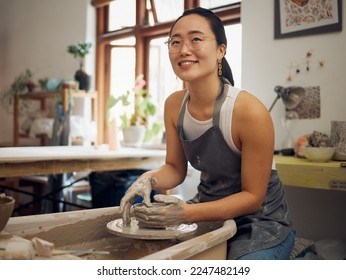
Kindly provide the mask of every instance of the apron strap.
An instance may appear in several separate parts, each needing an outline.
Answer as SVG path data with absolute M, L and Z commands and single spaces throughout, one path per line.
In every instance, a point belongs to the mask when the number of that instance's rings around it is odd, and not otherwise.
M 183 120 L 185 115 L 185 111 L 186 105 L 189 99 L 189 91 L 187 91 L 184 97 L 181 107 L 179 116 L 178 121 L 178 123 L 177 128 L 179 133 L 179 130 L 184 131 L 182 130 L 183 126 Z
M 222 105 L 224 101 L 227 96 L 228 87 L 225 87 L 225 84 L 229 84 L 228 80 L 224 79 L 221 79 L 221 82 L 217 99 L 216 100 L 214 107 L 213 116 L 213 124 L 214 126 L 218 126 L 220 121 L 220 112 Z M 189 92 L 188 90 L 186 94 L 184 97 L 180 111 L 179 117 L 178 120 L 178 128 L 177 126 L 178 132 L 183 126 L 183 120 L 185 115 L 186 105 L 189 99 Z
M 228 87 L 225 86 L 225 81 L 221 79 L 220 92 L 217 98 L 214 106 L 213 119 L 213 126 L 219 126 L 220 120 L 220 113 L 222 105 L 224 101 L 227 96 Z

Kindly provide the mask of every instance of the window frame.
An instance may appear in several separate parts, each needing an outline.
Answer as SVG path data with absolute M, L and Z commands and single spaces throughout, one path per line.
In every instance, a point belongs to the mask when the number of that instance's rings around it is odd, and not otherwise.
M 95 83 L 98 94 L 98 143 L 108 143 L 109 135 L 108 137 L 107 106 L 107 101 L 110 94 L 110 74 L 111 42 L 125 37 L 134 36 L 136 39 L 135 53 L 136 51 L 135 74 L 144 74 L 145 79 L 149 80 L 149 46 L 150 40 L 164 36 L 168 36 L 169 31 L 173 21 L 158 23 L 152 26 L 145 25 L 141 24 L 143 18 L 145 17 L 146 9 L 145 1 L 141 0 L 136 0 L 136 24 L 135 26 L 113 31 L 108 31 L 108 22 L 109 6 L 106 4 L 99 6 L 95 6 L 97 18 L 96 23 L 96 72 Z M 225 25 L 240 23 L 241 7 L 241 2 L 214 9 L 212 9 L 221 19 Z M 199 0 L 184 0 L 184 10 L 199 6 Z

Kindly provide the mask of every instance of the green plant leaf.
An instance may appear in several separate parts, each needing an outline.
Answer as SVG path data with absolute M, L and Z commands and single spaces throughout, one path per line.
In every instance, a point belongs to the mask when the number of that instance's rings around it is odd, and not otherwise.
M 107 110 L 109 110 L 115 106 L 117 102 L 116 98 L 112 95 L 110 95 L 107 101 Z

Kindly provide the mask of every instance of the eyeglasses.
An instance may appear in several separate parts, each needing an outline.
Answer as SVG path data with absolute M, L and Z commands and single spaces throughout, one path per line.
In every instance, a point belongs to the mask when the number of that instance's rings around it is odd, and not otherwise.
M 197 36 L 193 35 L 195 36 L 186 39 L 182 39 L 178 37 L 173 37 L 168 39 L 165 43 L 168 47 L 169 53 L 176 53 L 180 51 L 184 43 L 188 46 L 191 51 L 197 51 L 201 49 L 205 46 L 205 42 L 209 39 L 216 39 L 212 37 L 202 36 Z

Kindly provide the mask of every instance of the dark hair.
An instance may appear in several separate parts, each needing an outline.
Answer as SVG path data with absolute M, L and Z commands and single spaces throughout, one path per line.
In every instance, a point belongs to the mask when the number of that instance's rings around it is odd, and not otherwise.
M 220 18 L 215 15 L 212 11 L 199 7 L 191 9 L 187 10 L 186 9 L 183 13 L 173 24 L 170 30 L 169 35 L 171 35 L 172 30 L 176 23 L 182 18 L 188 15 L 195 14 L 199 15 L 203 17 L 209 22 L 211 29 L 215 36 L 218 45 L 225 44 L 223 45 L 227 46 L 227 40 L 225 32 L 224 26 Z M 234 85 L 234 81 L 232 71 L 225 57 L 223 57 L 222 60 L 222 77 L 226 78 L 231 84 L 233 87 Z

